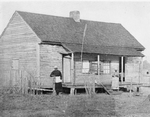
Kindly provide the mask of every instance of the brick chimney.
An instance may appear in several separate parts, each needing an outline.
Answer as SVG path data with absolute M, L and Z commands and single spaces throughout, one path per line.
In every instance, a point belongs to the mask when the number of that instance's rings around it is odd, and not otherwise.
M 70 13 L 70 17 L 74 19 L 75 22 L 80 22 L 80 12 L 78 11 L 71 11 Z

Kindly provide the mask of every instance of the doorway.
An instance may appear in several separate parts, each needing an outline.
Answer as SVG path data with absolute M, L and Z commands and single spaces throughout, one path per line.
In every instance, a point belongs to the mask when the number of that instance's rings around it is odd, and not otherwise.
M 63 57 L 63 75 L 64 83 L 68 83 L 71 82 L 71 57 L 70 56 L 67 56 Z

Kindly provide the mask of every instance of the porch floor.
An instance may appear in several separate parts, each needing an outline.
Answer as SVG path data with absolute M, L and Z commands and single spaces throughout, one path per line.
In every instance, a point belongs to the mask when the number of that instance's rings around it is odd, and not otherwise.
M 64 88 L 65 87 L 65 88 L 75 88 L 75 89 L 82 89 L 82 88 L 85 88 L 85 85 L 82 83 L 71 84 L 71 83 L 64 83 L 62 84 Z M 95 88 L 103 88 L 103 86 L 106 87 L 107 89 L 111 89 L 111 84 L 109 83 L 107 85 L 106 83 L 103 83 L 103 84 L 95 84 Z M 130 82 L 123 82 L 123 83 L 120 82 L 119 84 L 119 87 L 123 87 L 126 88 L 127 86 L 130 86 L 131 84 Z M 136 82 L 134 82 L 132 83 L 132 86 L 143 86 L 143 83 L 136 83 Z M 103 86 L 102 85 L 103 85 Z
M 131 85 L 131 82 L 125 82 L 121 83 L 120 81 L 119 86 L 119 87 L 123 87 L 130 86 L 130 85 L 139 86 L 143 86 L 143 83 L 132 82 L 132 83 Z
M 66 88 L 73 88 L 80 89 L 85 88 L 85 85 L 82 83 L 73 84 L 69 83 L 63 83 L 62 86 Z M 95 88 L 103 88 L 104 85 L 106 88 L 111 88 L 111 85 L 109 84 L 103 84 L 103 86 L 100 84 L 95 84 Z

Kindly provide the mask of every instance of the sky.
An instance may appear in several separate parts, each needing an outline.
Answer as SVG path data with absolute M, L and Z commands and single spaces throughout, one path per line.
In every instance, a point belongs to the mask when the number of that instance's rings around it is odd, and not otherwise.
M 67 1 L 63 0 L 58 1 L 58 0 L 53 1 L 51 0 L 46 1 L 42 0 L 29 1 L 25 0 L 18 0 L 20 1 L 12 0 L 7 0 L 3 1 L 0 1 L 0 35 L 8 23 L 13 14 L 16 10 L 37 13 L 59 16 L 69 17 L 69 12 L 75 10 L 81 11 L 80 12 L 80 18 L 83 19 L 97 21 L 105 22 L 120 23 L 143 45 L 146 48 L 143 53 L 145 55 L 145 59 L 149 61 L 150 63 L 150 1 L 142 1 L 144 0 L 139 1 L 133 0 L 135 1 L 112 1 L 114 0 L 107 1 L 109 0 L 105 1 L 95 0 L 97 1 L 89 0 L 80 1 L 74 0 L 70 1 L 70 0 Z

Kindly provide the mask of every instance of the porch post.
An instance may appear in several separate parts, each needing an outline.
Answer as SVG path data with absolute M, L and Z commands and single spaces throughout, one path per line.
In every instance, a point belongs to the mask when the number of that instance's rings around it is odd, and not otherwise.
M 73 86 L 75 84 L 74 71 L 74 53 L 72 53 L 71 62 L 71 75 L 72 79 L 71 77 L 72 81 Z
M 75 90 L 74 86 L 75 82 L 74 69 L 74 53 L 72 53 L 71 56 L 71 77 L 72 85 L 73 85 L 70 90 L 70 94 L 73 95 L 74 95 L 74 90 Z
M 100 74 L 100 55 L 97 55 L 98 67 L 98 77 Z
M 123 83 L 123 56 L 121 56 L 121 83 Z
M 98 69 L 97 74 L 98 72 L 98 78 L 101 78 L 99 77 L 100 73 L 100 55 L 97 55 L 97 60 L 98 66 L 97 71 Z M 93 89 L 94 94 L 95 92 L 95 78 L 94 76 Z

